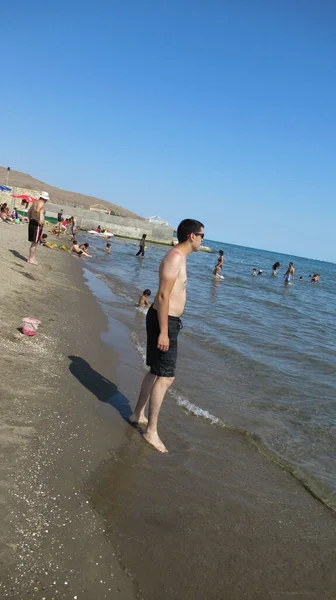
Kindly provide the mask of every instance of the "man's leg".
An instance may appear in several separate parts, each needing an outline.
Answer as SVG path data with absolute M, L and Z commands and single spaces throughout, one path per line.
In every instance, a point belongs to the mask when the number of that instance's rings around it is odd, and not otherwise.
M 35 257 L 35 253 L 37 245 L 37 243 L 33 242 L 32 242 L 30 247 L 28 260 L 26 261 L 29 263 L 37 264 L 34 258 Z
M 163 400 L 167 391 L 174 381 L 174 377 L 157 377 L 157 378 L 152 388 L 149 401 L 149 416 L 147 429 L 144 435 L 146 441 L 159 451 L 164 453 L 168 451 L 161 440 L 158 435 L 157 428 L 158 418 Z
M 139 423 L 143 423 L 147 425 L 148 421 L 145 415 L 145 408 L 157 376 L 153 374 L 149 371 L 145 376 L 142 383 L 140 392 L 137 404 L 132 414 L 128 420 L 132 423 L 136 424 Z

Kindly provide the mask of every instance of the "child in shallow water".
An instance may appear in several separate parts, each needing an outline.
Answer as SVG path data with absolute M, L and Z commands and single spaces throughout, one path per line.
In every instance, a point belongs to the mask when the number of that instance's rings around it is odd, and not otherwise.
M 139 298 L 139 301 L 138 306 L 144 308 L 148 308 L 150 307 L 150 303 L 148 300 L 148 299 L 151 295 L 151 290 L 149 289 L 145 289 L 142 294 Z

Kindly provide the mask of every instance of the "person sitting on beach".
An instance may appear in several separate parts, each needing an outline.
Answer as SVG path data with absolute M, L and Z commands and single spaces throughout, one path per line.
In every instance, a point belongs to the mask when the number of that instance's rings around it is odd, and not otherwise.
M 111 248 L 111 244 L 108 242 L 106 245 L 105 249 L 105 253 L 110 254 Z
M 41 245 L 50 249 L 54 249 L 58 246 L 55 244 L 51 244 L 45 240 L 47 240 L 47 234 L 42 234 L 39 240 L 40 245 Z
M 150 303 L 148 300 L 148 299 L 151 295 L 151 290 L 149 289 L 145 289 L 142 294 L 139 298 L 138 306 L 141 307 L 145 308 L 149 308 L 150 307 Z
M 10 214 L 9 207 L 8 209 L 7 203 L 4 203 L 0 208 L 0 216 L 1 220 L 9 223 L 13 224 L 13 220 Z
M 97 230 L 97 231 L 100 235 L 102 233 L 102 229 L 100 225 L 98 225 Z
M 290 262 L 287 270 L 284 276 L 284 283 L 287 284 L 291 282 L 292 279 L 294 283 L 294 275 L 295 271 L 294 266 L 292 262 Z
M 277 262 L 273 264 L 272 268 L 273 272 L 273 276 L 276 276 L 279 268 L 280 266 L 280 262 L 277 261 Z
M 81 250 L 76 239 L 74 239 L 72 243 L 71 251 L 77 256 L 83 256 L 84 253 L 83 250 Z
M 92 256 L 89 252 L 88 253 L 89 243 L 85 243 L 79 246 L 80 250 L 82 250 L 84 254 L 85 255 L 89 257 L 93 257 Z
M 257 275 L 257 271 L 256 268 L 253 268 L 253 270 L 252 275 L 255 276 Z

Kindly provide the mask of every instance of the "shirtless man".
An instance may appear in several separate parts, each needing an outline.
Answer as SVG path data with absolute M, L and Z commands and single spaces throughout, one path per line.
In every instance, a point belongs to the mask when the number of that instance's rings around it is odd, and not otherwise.
M 28 212 L 29 225 L 28 230 L 28 239 L 31 243 L 28 260 L 26 261 L 30 264 L 38 265 L 38 264 L 35 260 L 35 251 L 42 233 L 44 221 L 45 211 L 45 203 L 50 199 L 48 192 L 41 192 L 40 198 L 33 203 L 31 205 Z
M 184 311 L 186 299 L 186 283 L 187 279 L 186 266 L 186 260 L 188 255 L 199 250 L 204 236 L 204 225 L 197 220 L 187 219 L 180 223 L 177 230 L 178 244 L 170 250 L 160 264 L 159 273 L 159 288 L 153 304 L 149 309 L 146 318 L 147 340 L 147 365 L 151 368 L 143 380 L 138 401 L 134 411 L 128 421 L 134 426 L 141 422 L 147 426 L 143 438 L 157 450 L 164 453 L 168 451 L 159 437 L 157 427 L 159 413 L 165 394 L 174 381 L 177 356 L 177 339 L 181 324 L 180 318 Z M 149 400 L 148 421 L 145 415 L 145 408 Z

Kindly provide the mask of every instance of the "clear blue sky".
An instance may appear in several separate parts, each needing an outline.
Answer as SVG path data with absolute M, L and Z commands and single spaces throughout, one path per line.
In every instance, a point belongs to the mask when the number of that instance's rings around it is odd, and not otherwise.
M 14 0 L 2 8 L 1 53 L 1 139 L 0 164 L 27 172 L 51 184 L 111 200 L 145 216 L 160 214 L 174 226 L 184 217 L 195 217 L 205 222 L 207 238 L 335 261 L 336 169 L 336 5 L 333 0 L 229 0 L 122 0 L 58 2 Z

